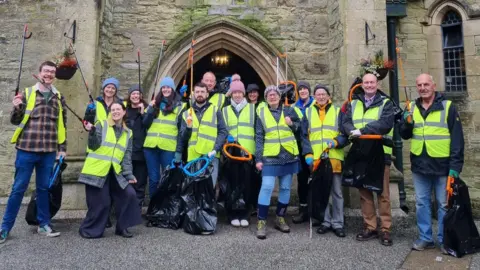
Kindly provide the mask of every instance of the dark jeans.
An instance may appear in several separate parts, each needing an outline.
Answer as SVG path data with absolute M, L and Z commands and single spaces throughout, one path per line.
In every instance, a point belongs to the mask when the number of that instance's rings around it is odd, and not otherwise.
M 36 172 L 37 213 L 37 218 L 40 226 L 49 225 L 51 217 L 49 207 L 49 194 L 48 190 L 50 177 L 54 166 L 56 156 L 56 152 L 49 152 L 45 153 L 41 152 L 30 152 L 21 150 L 17 150 L 15 165 L 16 170 L 15 173 L 14 181 L 3 219 L 2 226 L 2 230 L 10 231 L 13 227 L 20 208 L 21 203 L 25 192 L 28 187 L 34 168 L 35 168 Z
M 154 194 L 157 189 L 163 170 L 170 164 L 174 158 L 175 152 L 166 151 L 158 148 L 144 148 L 144 151 L 146 162 L 148 168 L 149 186 L 149 197 L 152 198 Z
M 299 200 L 299 204 L 304 205 L 308 204 L 308 179 L 310 175 L 310 171 L 308 166 L 305 162 L 304 158 L 302 156 L 301 161 L 301 163 L 302 167 L 300 172 L 297 175 L 297 181 L 298 185 L 297 189 Z
M 137 183 L 132 185 L 136 192 L 137 198 L 139 202 L 139 205 L 142 206 L 145 198 L 145 189 L 147 182 L 148 174 L 146 162 L 145 160 L 132 160 L 133 170 L 133 174 L 135 177 L 137 181 Z

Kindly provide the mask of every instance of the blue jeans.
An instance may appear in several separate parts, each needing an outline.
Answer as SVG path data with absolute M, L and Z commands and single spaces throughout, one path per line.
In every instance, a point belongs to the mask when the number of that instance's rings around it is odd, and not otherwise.
M 158 148 L 144 148 L 144 152 L 147 165 L 149 181 L 149 197 L 151 198 L 157 189 L 160 179 L 162 172 L 166 167 L 166 166 L 170 165 L 175 156 L 175 152 L 166 151 Z
M 419 232 L 419 236 L 422 241 L 433 242 L 432 231 L 431 195 L 432 189 L 435 191 L 435 199 L 437 206 L 438 230 L 437 239 L 439 243 L 443 243 L 443 219 L 446 212 L 447 202 L 446 186 L 447 176 L 441 176 L 425 175 L 414 173 L 412 175 L 416 197 L 416 211 L 417 225 Z
M 276 176 L 262 176 L 262 184 L 258 200 L 258 204 L 261 205 L 269 206 L 271 197 L 275 184 Z M 279 192 L 278 201 L 286 206 L 289 202 L 290 196 L 290 191 L 292 183 L 292 174 L 286 174 L 288 175 L 279 176 Z
M 23 197 L 25 192 L 28 187 L 34 167 L 36 171 L 37 214 L 37 218 L 40 226 L 49 225 L 51 218 L 49 208 L 49 190 L 48 192 L 50 178 L 54 165 L 56 156 L 56 152 L 49 152 L 45 153 L 39 152 L 30 152 L 21 150 L 17 150 L 15 165 L 16 169 L 11 193 L 7 205 L 1 226 L 2 230 L 10 231 L 13 227 L 20 208 Z

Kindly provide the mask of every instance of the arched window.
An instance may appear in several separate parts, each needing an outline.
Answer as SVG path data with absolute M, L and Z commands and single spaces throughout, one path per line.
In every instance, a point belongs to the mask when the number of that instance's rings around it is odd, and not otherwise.
M 443 49 L 444 59 L 445 83 L 445 91 L 450 92 L 462 92 L 467 90 L 466 78 L 465 61 L 463 36 L 462 21 L 461 17 L 457 12 L 450 10 L 444 16 L 441 24 L 443 41 L 442 45 Z

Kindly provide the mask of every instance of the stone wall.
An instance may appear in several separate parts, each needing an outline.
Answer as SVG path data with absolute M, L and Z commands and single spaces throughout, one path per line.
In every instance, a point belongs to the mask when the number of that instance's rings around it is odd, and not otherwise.
M 407 86 L 412 99 L 418 97 L 415 86 L 415 79 L 420 73 L 425 72 L 432 74 L 437 84 L 437 90 L 444 91 L 443 55 L 442 40 L 440 24 L 444 14 L 450 9 L 454 9 L 463 17 L 463 25 L 465 60 L 467 79 L 467 91 L 464 95 L 452 96 L 447 93 L 448 97 L 453 100 L 459 110 L 464 130 L 465 146 L 465 162 L 462 177 L 470 185 L 470 193 L 477 216 L 480 202 L 480 177 L 477 169 L 480 164 L 480 156 L 476 153 L 480 152 L 480 126 L 478 122 L 480 115 L 480 88 L 479 84 L 480 78 L 480 20 L 476 14 L 474 18 L 468 16 L 480 12 L 480 1 L 476 0 L 467 1 L 409 1 L 407 7 L 407 17 L 400 19 L 397 34 L 399 38 L 400 54 L 403 61 L 405 71 L 406 83 L 400 82 L 400 99 L 405 100 L 403 86 Z M 404 145 L 404 158 L 407 181 L 411 183 L 411 178 L 409 172 L 409 145 L 407 141 Z
M 99 2 L 78 0 L 66 1 L 59 0 L 41 1 L 28 0 L 8 1 L 0 1 L 0 24 L 2 28 L 0 35 L 0 124 L 0 180 L 0 197 L 8 196 L 13 180 L 15 153 L 14 146 L 9 142 L 15 127 L 10 124 L 10 115 L 18 71 L 22 32 L 24 24 L 28 23 L 28 30 L 33 33 L 32 37 L 26 41 L 22 73 L 20 85 L 21 90 L 32 85 L 36 82 L 31 75 L 37 73 L 40 63 L 46 60 L 52 60 L 56 55 L 60 54 L 69 43 L 68 39 L 64 38 L 64 32 L 68 31 L 75 19 L 77 23 L 76 52 L 86 79 L 94 89 L 94 74 L 97 56 Z M 68 113 L 67 134 L 69 163 L 69 172 L 78 172 L 79 165 L 73 160 L 81 160 L 85 151 L 85 137 L 81 123 L 74 118 L 72 114 Z M 79 71 L 70 81 L 57 81 L 55 85 L 65 97 L 69 106 L 82 115 L 88 99 Z M 66 190 L 66 204 L 69 204 L 69 192 L 76 192 L 72 190 Z M 67 173 L 66 178 L 76 179 L 77 175 Z M 76 201 L 70 204 L 77 204 Z

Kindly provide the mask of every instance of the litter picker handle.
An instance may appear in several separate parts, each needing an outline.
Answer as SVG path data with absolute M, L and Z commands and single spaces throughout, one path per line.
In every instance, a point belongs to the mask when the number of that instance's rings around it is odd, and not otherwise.
M 449 200 L 453 194 L 453 188 L 452 186 L 454 182 L 454 177 L 450 176 L 448 176 L 447 181 L 446 189 L 447 193 L 447 205 L 449 201 Z
M 362 135 L 357 138 L 362 139 L 377 140 L 382 140 L 383 138 L 383 136 L 381 135 Z

